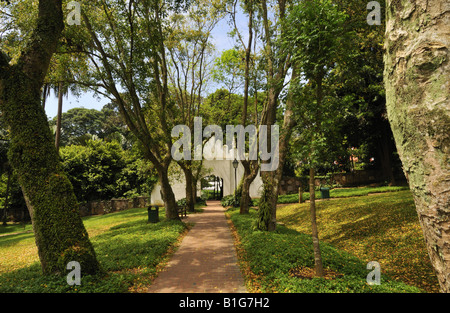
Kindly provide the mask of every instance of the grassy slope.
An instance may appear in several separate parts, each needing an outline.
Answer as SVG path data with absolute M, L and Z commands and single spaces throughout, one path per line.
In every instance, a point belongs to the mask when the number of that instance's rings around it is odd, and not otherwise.
M 338 188 L 334 188 L 329 191 L 330 198 L 341 198 L 359 196 L 366 196 L 372 193 L 397 192 L 395 191 L 408 190 L 410 189 L 406 186 L 382 186 L 378 187 L 360 187 Z M 278 203 L 298 203 L 298 193 L 294 193 L 296 194 L 280 195 L 278 198 Z M 309 200 L 309 192 L 304 192 L 302 196 L 303 200 Z M 321 192 L 316 190 L 315 195 L 316 199 L 321 199 Z
M 343 274 L 343 278 L 327 281 L 321 279 L 301 280 L 288 274 L 290 270 L 300 265 L 314 267 L 310 229 L 309 203 L 280 207 L 277 212 L 277 218 L 287 226 L 279 226 L 275 233 L 253 232 L 251 228 L 252 215 L 242 216 L 235 210 L 230 211 L 231 218 L 241 237 L 241 246 L 245 251 L 244 255 L 250 269 L 256 276 L 254 283 L 254 290 L 285 292 L 417 292 L 418 290 L 400 283 L 400 281 L 419 287 L 428 292 L 438 291 L 438 286 L 425 249 L 422 233 L 416 215 L 413 201 L 409 191 L 398 192 L 317 202 L 317 214 L 324 266 Z M 368 261 L 378 261 L 381 265 L 382 285 L 372 287 L 368 286 L 365 279 L 369 271 L 365 268 Z
M 297 204 L 280 207 L 277 212 L 278 219 L 284 223 L 275 233 L 253 232 L 251 228 L 253 214 L 242 216 L 235 210 L 230 211 L 233 221 L 241 236 L 247 263 L 256 275 L 252 291 L 303 292 L 416 292 L 419 290 L 395 281 L 386 281 L 387 275 L 429 291 L 437 291 L 437 283 L 426 253 L 412 198 L 408 191 L 391 193 L 325 201 L 318 201 L 318 211 L 319 233 L 325 266 L 343 274 L 344 278 L 328 281 L 319 279 L 301 280 L 290 275 L 289 270 L 298 266 L 313 266 L 312 247 L 308 204 Z M 64 278 L 41 277 L 33 235 L 29 233 L 0 237 L 0 292 L 126 292 L 133 286 L 134 290 L 139 289 L 139 283 L 144 286 L 150 282 L 165 254 L 185 229 L 185 224 L 164 221 L 164 211 L 160 212 L 162 222 L 157 224 L 147 224 L 147 209 L 134 209 L 102 216 L 85 217 L 84 222 L 106 275 L 96 277 L 82 276 L 82 286 L 68 286 Z M 368 261 L 376 260 L 381 264 L 382 286 L 368 286 L 365 280 L 368 271 L 365 267 Z
M 427 254 L 422 232 L 417 216 L 413 199 L 409 191 L 399 191 L 401 192 L 379 194 L 363 197 L 324 201 L 318 202 L 318 213 L 319 235 L 322 240 L 351 253 L 368 262 L 373 260 L 379 262 L 383 271 L 393 277 L 431 292 L 438 292 L 438 284 Z M 283 207 L 277 212 L 279 220 L 300 232 L 310 233 L 309 204 L 305 204 Z

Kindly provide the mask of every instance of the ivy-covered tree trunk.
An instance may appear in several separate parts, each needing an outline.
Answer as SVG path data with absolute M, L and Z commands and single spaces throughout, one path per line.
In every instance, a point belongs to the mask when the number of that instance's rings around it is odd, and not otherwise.
M 192 188 L 195 186 L 194 185 L 193 183 L 194 179 L 192 171 L 192 161 L 190 160 L 185 160 L 178 163 L 184 172 L 186 185 L 185 184 L 186 203 L 189 212 L 194 212 L 195 210 L 196 189 Z
M 387 112 L 403 168 L 413 194 L 419 219 L 422 227 L 429 255 L 437 275 L 442 292 L 450 292 L 450 207 L 449 203 L 450 187 L 450 53 L 450 12 L 447 0 L 404 0 L 396 1 L 388 0 L 386 16 L 385 63 L 385 79 Z
M 98 272 L 99 265 L 80 216 L 78 204 L 70 182 L 64 174 L 41 101 L 41 88 L 52 56 L 56 48 L 60 34 L 64 26 L 61 0 L 40 0 L 39 5 L 39 15 L 36 28 L 27 47 L 15 65 L 10 66 L 4 53 L 0 59 L 0 109 L 9 128 L 11 138 L 9 154 L 10 162 L 18 177 L 32 221 L 39 256 L 44 274 L 66 273 L 67 262 L 76 261 L 80 263 L 82 273 L 92 274 Z
M 259 166 L 257 160 L 242 160 L 241 162 L 244 168 L 244 173 L 242 183 L 242 187 L 240 203 L 240 214 L 245 214 L 249 213 L 249 209 L 251 204 L 250 189 L 251 184 L 257 176 L 259 170 Z
M 282 127 L 279 134 L 279 141 L 275 151 L 271 151 L 272 157 L 278 160 L 272 159 L 271 162 L 275 162 L 278 166 L 275 170 L 266 172 L 261 171 L 261 176 L 264 186 L 262 195 L 259 202 L 258 218 L 257 227 L 261 230 L 274 231 L 276 228 L 276 214 L 280 182 L 283 175 L 283 169 L 289 149 L 289 142 L 292 134 L 292 130 L 296 123 L 293 110 L 294 105 L 293 92 L 290 88 L 288 94 Z M 271 114 L 267 114 L 264 122 L 268 125 L 274 125 L 275 123 L 277 96 L 269 94 L 269 103 L 273 101 Z M 298 76 L 298 70 L 295 64 L 292 69 L 291 81 L 295 81 Z M 270 130 L 268 126 L 268 147 L 272 146 L 270 141 L 276 138 L 271 138 Z

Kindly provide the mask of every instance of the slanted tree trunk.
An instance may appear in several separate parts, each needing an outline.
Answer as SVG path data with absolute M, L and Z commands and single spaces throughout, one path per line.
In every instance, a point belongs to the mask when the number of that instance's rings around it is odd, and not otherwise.
M 294 102 L 292 90 L 289 90 L 286 102 L 286 108 L 284 112 L 284 117 L 282 127 L 279 134 L 278 155 L 275 152 L 274 157 L 278 159 L 278 166 L 274 171 L 266 172 L 261 172 L 261 177 L 264 184 L 264 193 L 267 194 L 263 197 L 267 203 L 267 205 L 260 205 L 264 201 L 260 200 L 258 215 L 263 215 L 270 214 L 271 217 L 264 219 L 268 224 L 261 228 L 270 231 L 276 230 L 276 213 L 279 190 L 279 186 L 283 173 L 283 168 L 289 149 L 289 141 L 291 137 L 292 130 L 296 123 L 293 110 Z M 266 114 L 262 124 L 269 125 L 274 125 L 276 118 L 276 104 L 278 95 L 274 94 L 272 89 L 272 92 L 269 92 L 268 100 L 270 104 L 267 106 L 273 109 L 265 112 Z M 291 81 L 295 81 L 298 77 L 298 71 L 297 66 L 293 63 L 292 70 Z M 270 129 L 268 126 L 268 147 L 271 147 L 271 136 Z M 269 214 L 260 210 L 270 210 Z
M 244 171 L 240 203 L 240 214 L 245 214 L 249 213 L 250 203 L 251 199 L 250 194 L 250 186 L 253 181 L 258 174 L 259 166 L 257 160 L 241 160 L 242 165 L 243 163 Z
M 196 195 L 193 183 L 194 179 L 192 171 L 192 162 L 188 160 L 189 161 L 185 160 L 178 163 L 184 172 L 186 185 L 185 188 L 186 198 L 186 202 L 188 209 L 189 212 L 194 212 L 195 208 L 194 209 Z
M 169 163 L 167 162 L 162 162 L 165 164 L 161 165 L 157 163 L 153 163 L 157 165 L 156 168 L 158 174 L 159 182 L 161 186 L 161 195 L 165 206 L 165 210 L 166 218 L 170 220 L 179 220 L 175 195 L 174 194 L 170 183 L 168 171 Z
M 404 172 L 413 194 L 418 215 L 431 261 L 436 273 L 442 292 L 450 292 L 450 207 L 449 203 L 450 187 L 450 65 L 450 12 L 447 0 L 410 0 L 396 1 L 388 0 L 386 11 L 385 68 L 384 72 L 387 112 Z
M 253 37 L 253 16 L 254 14 L 253 1 L 248 1 L 243 4 L 247 7 L 248 13 L 248 40 L 247 45 L 245 45 L 241 36 L 239 35 L 242 45 L 245 50 L 245 60 L 244 83 L 243 111 L 242 112 L 242 124 L 245 128 L 247 124 L 248 100 L 249 96 L 250 76 L 251 52 Z M 243 180 L 242 181 L 240 205 L 240 214 L 245 214 L 249 213 L 250 202 L 251 200 L 249 189 L 251 184 L 256 177 L 259 169 L 258 162 L 257 160 L 244 160 L 240 160 L 244 168 Z M 257 109 L 255 120 L 257 123 Z M 236 22 L 234 18 L 235 26 L 236 28 Z M 255 92 L 256 97 L 257 92 Z M 255 105 L 257 108 L 257 103 Z
M 59 160 L 45 112 L 41 104 L 41 88 L 52 56 L 56 49 L 57 43 L 64 26 L 61 0 L 40 0 L 37 25 L 28 44 L 17 63 L 12 66 L 5 62 L 4 53 L 0 60 L 0 109 L 10 130 L 11 138 L 9 156 L 10 163 L 18 177 L 31 218 L 43 274 L 66 273 L 67 262 L 74 261 L 80 262 L 82 274 L 92 274 L 99 271 L 99 265 L 80 216 L 78 204 L 71 183 L 65 175 Z

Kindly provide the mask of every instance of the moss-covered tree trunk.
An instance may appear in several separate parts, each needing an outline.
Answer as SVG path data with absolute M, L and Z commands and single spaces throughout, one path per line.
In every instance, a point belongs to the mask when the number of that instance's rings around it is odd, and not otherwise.
M 258 218 L 257 227 L 261 230 L 275 231 L 276 227 L 276 213 L 280 182 L 283 175 L 283 169 L 289 150 L 289 142 L 292 134 L 292 130 L 296 123 L 293 109 L 295 104 L 292 90 L 289 90 L 282 126 L 278 136 L 279 141 L 275 151 L 271 151 L 273 159 L 271 161 L 278 165 L 275 170 L 266 172 L 261 171 L 261 177 L 264 185 L 263 194 L 259 202 Z M 277 96 L 269 92 L 268 100 L 269 106 L 273 109 L 267 111 L 266 118 L 261 125 L 274 125 L 276 120 L 276 110 Z M 298 77 L 298 70 L 295 64 L 292 67 L 291 81 L 295 81 Z M 271 138 L 271 133 L 269 126 L 267 138 L 268 142 L 267 146 L 272 147 L 271 140 L 276 138 Z
M 257 160 L 240 160 L 244 168 L 244 173 L 242 183 L 242 187 L 240 205 L 240 214 L 245 214 L 249 213 L 249 209 L 251 204 L 250 189 L 251 184 L 257 176 L 259 170 L 259 166 Z
M 190 160 L 183 160 L 178 163 L 182 169 L 185 176 L 185 178 L 186 186 L 185 184 L 186 203 L 189 212 L 194 212 L 195 210 L 196 189 L 193 188 L 194 186 L 193 182 L 194 178 L 192 170 L 192 161 Z
M 450 186 L 450 79 L 450 12 L 447 0 L 402 0 L 396 1 L 388 0 L 386 13 L 385 68 L 384 74 L 386 90 L 387 112 L 403 168 L 414 196 L 417 211 L 422 227 L 429 255 L 437 275 L 442 292 L 450 292 L 450 208 L 449 204 Z
M 0 62 L 0 108 L 10 131 L 11 140 L 9 154 L 10 163 L 17 174 L 31 217 L 39 256 L 44 274 L 65 273 L 68 261 L 76 261 L 80 263 L 82 273 L 96 273 L 100 268 L 80 216 L 77 200 L 73 191 L 71 184 L 63 172 L 44 110 L 41 104 L 40 91 L 52 56 L 56 49 L 59 37 L 64 26 L 61 0 L 40 0 L 38 23 L 28 45 L 17 64 L 11 66 L 3 53 Z

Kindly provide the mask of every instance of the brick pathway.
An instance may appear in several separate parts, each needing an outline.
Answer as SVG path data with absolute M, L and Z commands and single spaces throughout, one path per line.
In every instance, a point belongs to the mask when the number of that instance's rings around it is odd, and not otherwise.
M 237 261 L 235 248 L 231 233 L 224 214 L 224 210 L 219 201 L 208 201 L 203 213 L 189 215 L 184 221 L 196 224 L 184 238 L 181 244 L 164 269 L 158 276 L 147 291 L 151 293 L 240 293 L 247 292 L 244 283 Z

